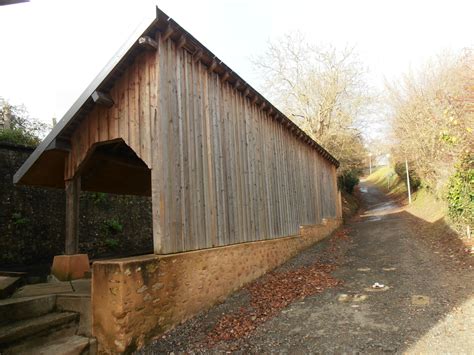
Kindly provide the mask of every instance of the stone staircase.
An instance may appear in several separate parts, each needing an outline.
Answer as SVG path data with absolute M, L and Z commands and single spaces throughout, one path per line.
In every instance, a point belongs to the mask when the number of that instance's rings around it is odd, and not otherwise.
M 38 354 L 53 355 L 95 354 L 97 347 L 96 340 L 90 337 L 90 295 L 78 295 L 73 293 L 32 295 L 42 287 L 36 287 L 33 291 L 29 290 L 15 294 L 11 298 L 0 300 L 0 354 Z

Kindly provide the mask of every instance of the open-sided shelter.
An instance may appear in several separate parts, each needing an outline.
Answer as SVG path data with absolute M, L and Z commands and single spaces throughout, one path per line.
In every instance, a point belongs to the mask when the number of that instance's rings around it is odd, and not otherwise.
M 165 330 L 281 262 L 305 246 L 321 238 L 337 226 L 341 211 L 336 179 L 337 160 L 166 14 L 156 8 L 156 14 L 131 37 L 84 92 L 14 176 L 14 183 L 66 189 L 67 204 L 65 254 L 73 256 L 78 253 L 79 194 L 81 190 L 151 196 L 153 213 L 153 238 L 155 254 L 142 257 L 99 262 L 93 269 L 94 332 L 105 350 L 122 351 L 141 344 L 150 335 Z M 136 324 L 131 313 L 147 311 L 146 321 Z M 176 297 L 189 299 L 177 309 Z M 202 287 L 213 289 L 202 296 Z M 121 318 L 122 312 L 128 316 L 126 322 Z M 215 281 L 216 272 L 223 281 Z M 138 306 L 147 303 L 150 308 Z

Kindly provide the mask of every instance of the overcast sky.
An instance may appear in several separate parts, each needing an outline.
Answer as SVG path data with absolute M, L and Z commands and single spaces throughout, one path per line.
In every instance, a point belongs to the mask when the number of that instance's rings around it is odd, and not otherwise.
M 192 1 L 160 0 L 158 6 L 193 35 L 229 66 L 252 85 L 258 88 L 258 79 L 252 68 L 250 58 L 262 53 L 268 40 L 277 38 L 287 32 L 298 30 L 304 33 L 309 41 L 316 43 L 331 43 L 337 47 L 355 46 L 369 69 L 371 84 L 382 89 L 384 78 L 393 79 L 399 76 L 411 66 L 416 68 L 431 56 L 443 50 L 456 50 L 474 46 L 474 0 L 429 1 L 417 0 L 403 1 L 365 0 L 287 1 L 265 0 L 196 0 Z M 62 116 L 146 15 L 153 15 L 156 1 L 146 0 L 124 1 L 116 0 L 32 0 L 30 3 L 0 7 L 0 96 L 7 98 L 14 104 L 25 104 L 31 115 L 50 123 L 52 118 Z

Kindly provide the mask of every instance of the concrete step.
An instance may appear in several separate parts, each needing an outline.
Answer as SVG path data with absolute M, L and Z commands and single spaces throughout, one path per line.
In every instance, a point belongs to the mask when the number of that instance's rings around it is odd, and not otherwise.
M 22 282 L 22 278 L 18 276 L 4 276 L 0 275 L 0 299 L 3 299 L 8 297 L 20 286 Z
M 62 328 L 71 327 L 73 334 L 66 334 L 69 335 L 73 335 L 76 331 L 76 324 L 79 315 L 77 313 L 69 312 L 63 312 L 59 313 L 51 313 L 38 317 L 19 321 L 0 327 L 0 354 L 3 347 L 6 348 L 12 344 L 17 343 L 27 338 L 33 337 L 37 338 L 56 331 Z
M 2 300 L 0 300 L 0 326 L 6 324 L 18 321 L 41 316 L 51 312 L 55 309 L 56 299 L 56 295 L 51 295 L 47 296 L 30 297 L 20 298 L 13 298 Z
M 71 294 L 67 295 L 58 295 L 56 301 L 56 309 L 59 311 L 69 311 L 77 313 L 80 315 L 77 334 L 89 337 L 91 336 L 92 320 L 91 298 L 88 296 Z
M 71 282 L 67 281 L 63 282 L 59 281 L 58 282 L 42 283 L 34 284 L 30 285 L 26 285 L 17 290 L 12 296 L 12 298 L 17 298 L 56 294 L 57 295 L 64 294 L 70 294 L 79 295 L 90 296 L 91 292 L 91 279 L 81 279 L 79 280 L 74 280 Z
M 95 354 L 96 348 L 95 350 L 96 344 L 95 339 L 89 339 L 91 338 L 75 335 L 70 336 L 62 338 L 38 347 L 30 349 L 22 353 L 25 355 L 74 355 Z

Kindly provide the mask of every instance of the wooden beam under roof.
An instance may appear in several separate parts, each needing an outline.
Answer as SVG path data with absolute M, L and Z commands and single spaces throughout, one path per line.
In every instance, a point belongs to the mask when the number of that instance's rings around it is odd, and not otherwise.
M 93 100 L 96 104 L 111 108 L 114 104 L 114 102 L 112 98 L 107 94 L 100 91 L 94 91 L 91 96 Z
M 215 59 L 213 59 L 208 69 L 208 72 L 212 73 L 216 68 L 218 63 L 217 62 Z
M 193 56 L 193 61 L 196 62 L 200 61 L 203 55 L 203 51 L 200 49 L 196 51 Z
M 162 36 L 162 40 L 165 41 L 169 38 L 170 38 L 173 33 L 175 32 L 173 26 L 172 28 L 171 24 L 168 24 L 166 29 L 163 33 Z
M 55 138 L 48 146 L 45 150 L 58 150 L 68 152 L 72 151 L 71 150 L 71 145 L 70 141 L 65 139 Z
M 177 49 L 179 49 L 183 47 L 186 43 L 187 40 L 185 34 L 182 34 L 177 42 L 176 47 L 177 45 Z
M 158 43 L 153 39 L 149 36 L 142 36 L 144 37 L 140 37 L 138 41 L 139 45 L 148 50 L 157 50 L 158 48 Z

